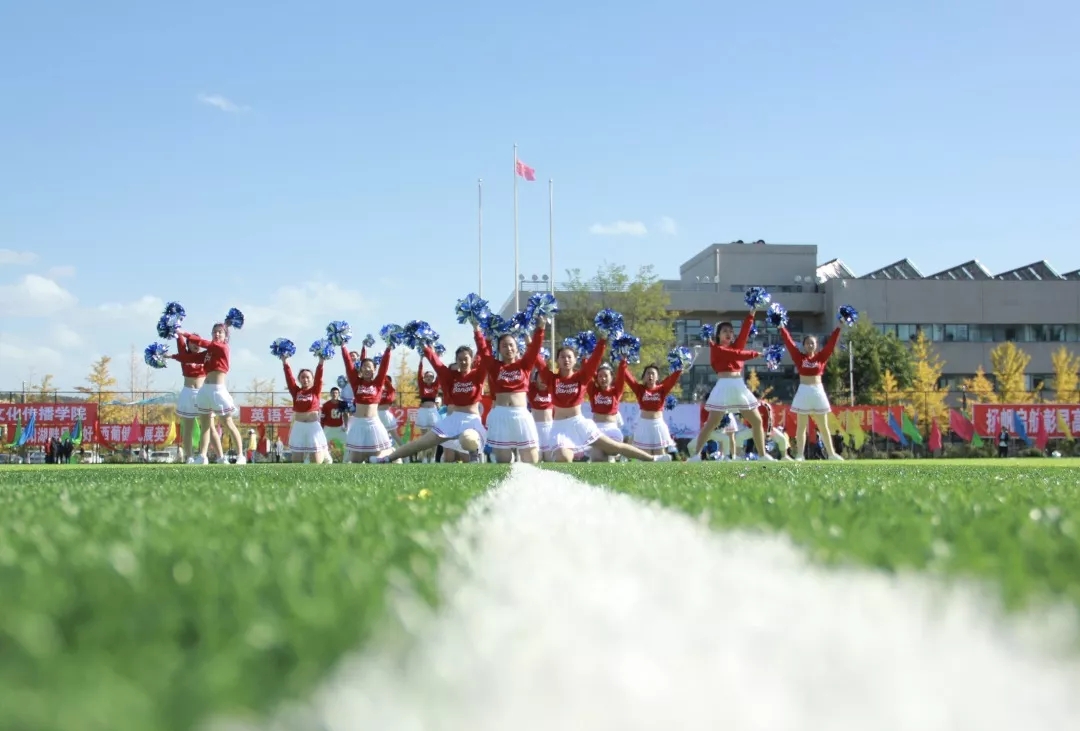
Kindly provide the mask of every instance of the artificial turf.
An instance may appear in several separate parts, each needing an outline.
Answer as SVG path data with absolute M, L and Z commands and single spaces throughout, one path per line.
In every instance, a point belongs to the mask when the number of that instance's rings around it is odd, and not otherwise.
M 715 529 L 764 529 L 786 533 L 817 561 L 831 564 L 858 563 L 890 571 L 915 569 L 982 580 L 999 587 L 1004 607 L 1015 610 L 1043 600 L 1067 599 L 1080 609 L 1080 460 L 922 460 L 894 461 L 771 463 L 752 462 L 656 464 L 598 464 L 585 467 L 544 466 L 569 472 L 575 477 L 704 518 Z
M 440 530 L 460 516 L 467 503 L 507 473 L 505 467 L 440 466 L 421 481 L 414 470 L 363 466 L 255 466 L 198 468 L 161 466 L 9 468 L 0 472 L 0 730 L 143 731 L 191 729 L 212 716 L 264 712 L 281 700 L 306 695 L 344 653 L 360 645 L 385 617 L 385 598 L 390 581 L 408 581 L 419 595 L 435 603 Z

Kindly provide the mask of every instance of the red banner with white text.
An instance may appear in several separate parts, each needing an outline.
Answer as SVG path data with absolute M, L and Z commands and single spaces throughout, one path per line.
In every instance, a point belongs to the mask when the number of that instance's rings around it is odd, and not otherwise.
M 978 434 L 983 437 L 996 437 L 1003 426 L 1015 436 L 1023 429 L 1030 438 L 1034 439 L 1041 429 L 1045 429 L 1048 438 L 1070 438 L 1080 431 L 1080 404 L 980 404 L 972 404 L 972 420 Z

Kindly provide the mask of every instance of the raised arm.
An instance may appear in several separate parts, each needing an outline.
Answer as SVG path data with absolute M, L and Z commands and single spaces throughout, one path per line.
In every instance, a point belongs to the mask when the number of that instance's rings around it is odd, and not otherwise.
M 752 310 L 747 315 L 742 324 L 738 335 L 732 346 L 736 349 L 744 349 L 748 341 L 751 329 L 753 325 L 756 313 Z
M 576 375 L 579 383 L 585 382 L 593 379 L 603 358 L 607 343 L 606 339 L 601 338 L 597 342 L 596 347 L 583 366 Z
M 535 330 L 524 354 L 519 361 L 522 368 L 527 372 L 532 370 L 539 358 L 540 350 L 543 345 L 545 334 L 545 330 L 542 322 Z
M 209 348 L 213 341 L 184 332 L 178 332 L 178 338 L 183 337 L 188 341 L 194 343 L 200 347 L 205 348 Z
M 792 338 L 786 327 L 780 327 L 780 334 L 785 347 L 797 367 L 801 366 L 806 358 Z
M 321 399 L 324 373 L 324 360 L 319 359 L 314 375 L 313 391 L 317 398 Z
M 422 389 L 425 385 L 423 381 L 424 368 L 423 367 L 423 357 L 418 359 L 417 384 L 417 388 Z
M 622 379 L 626 387 L 629 387 L 638 399 L 640 401 L 646 391 L 645 387 L 639 383 L 629 370 L 626 360 L 620 360 L 618 370 L 618 374 Z
M 296 382 L 290 365 L 287 359 L 282 359 L 285 380 L 287 389 L 292 397 L 295 398 L 301 389 Z
M 838 343 L 841 332 L 841 327 L 836 327 L 823 347 L 815 356 L 815 361 L 821 363 L 827 362 L 833 353 Z
M 351 353 L 344 345 L 341 349 L 342 356 L 345 366 L 345 373 L 355 395 L 360 386 L 360 379 L 355 366 Z
M 683 372 L 680 368 L 673 371 L 662 381 L 658 384 L 658 388 L 663 396 L 667 396 L 677 383 Z
M 384 352 L 380 361 L 379 367 L 374 381 L 377 389 L 381 392 L 384 386 L 390 363 L 390 357 L 392 350 L 392 348 L 388 346 Z
M 721 346 L 721 350 L 741 361 L 744 361 L 754 359 L 760 356 L 760 352 L 753 350 L 736 349 L 734 348 Z
M 200 352 L 192 353 L 186 350 L 169 356 L 169 357 L 181 363 L 204 363 L 206 356 L 206 352 Z
M 483 332 L 478 325 L 474 325 L 474 340 L 477 350 L 477 360 L 483 355 L 486 355 L 489 360 L 493 358 L 492 349 Z
M 613 390 L 617 398 L 621 399 L 624 394 L 627 384 L 626 376 L 628 375 L 628 367 L 624 359 L 616 370 L 615 378 L 613 384 Z

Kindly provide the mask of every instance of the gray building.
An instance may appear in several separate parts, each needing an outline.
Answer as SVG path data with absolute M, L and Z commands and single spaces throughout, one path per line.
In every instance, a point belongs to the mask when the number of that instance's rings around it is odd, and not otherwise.
M 905 341 L 914 340 L 920 329 L 927 333 L 944 363 L 942 385 L 956 388 L 980 366 L 990 371 L 990 351 L 1001 342 L 1014 341 L 1032 358 L 1027 371 L 1028 386 L 1042 381 L 1047 388 L 1054 387 L 1051 354 L 1063 344 L 1080 343 L 1080 270 L 1059 274 L 1043 260 L 994 275 L 975 259 L 933 274 L 924 274 L 906 258 L 860 276 L 838 259 L 818 264 L 817 246 L 739 242 L 711 245 L 680 265 L 678 278 L 661 280 L 679 317 L 675 323 L 675 341 L 687 346 L 699 342 L 700 325 L 724 320 L 739 321 L 745 316 L 744 292 L 749 286 L 764 286 L 789 312 L 789 330 L 797 337 L 804 333 L 827 334 L 835 325 L 837 307 L 849 303 L 879 328 Z M 781 399 L 791 396 L 796 383 L 792 366 L 787 359 L 778 371 L 769 372 L 758 362 L 750 364 Z M 705 389 L 716 379 L 707 363 L 699 363 L 683 378 L 684 393 Z M 548 291 L 549 282 L 522 278 L 522 302 L 534 291 Z M 763 331 L 751 345 L 757 349 L 777 340 Z M 513 295 L 503 307 L 504 314 L 513 310 Z

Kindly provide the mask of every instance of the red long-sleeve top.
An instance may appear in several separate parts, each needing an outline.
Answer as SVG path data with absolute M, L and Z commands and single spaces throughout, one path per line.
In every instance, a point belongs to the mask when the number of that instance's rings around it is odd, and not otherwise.
M 531 374 L 537 363 L 545 335 L 543 326 L 541 326 L 536 328 L 523 355 L 515 361 L 504 363 L 494 358 L 490 345 L 480 331 L 475 331 L 478 351 L 483 354 L 488 376 L 489 388 L 493 395 L 505 393 L 527 393 Z
M 784 344 L 796 367 L 799 376 L 822 376 L 828 361 L 837 345 L 841 332 L 841 328 L 837 326 L 831 334 L 824 347 L 812 356 L 806 356 L 797 345 L 786 328 L 781 328 L 780 333 Z
M 647 387 L 643 384 L 639 383 L 629 371 L 625 359 L 619 363 L 619 372 L 626 382 L 627 386 L 635 393 L 641 411 L 658 412 L 663 408 L 666 397 L 676 384 L 682 373 L 681 369 L 673 371 L 662 381 L 652 388 Z
M 378 404 L 381 400 L 386 377 L 390 362 L 391 347 L 387 347 L 382 357 L 377 374 L 373 380 L 367 381 L 362 380 L 352 358 L 351 353 L 344 346 L 341 351 L 346 368 L 346 375 L 354 393 L 354 403 L 358 405 L 365 405 Z
M 601 362 L 607 343 L 606 339 L 599 339 L 594 351 L 584 363 L 581 368 L 566 378 L 562 377 L 548 369 L 540 370 L 540 377 L 543 381 L 548 391 L 552 393 L 552 400 L 554 408 L 572 408 L 580 405 L 585 397 L 587 384 L 593 380 Z
M 423 359 L 420 358 L 417 375 L 417 388 L 418 398 L 421 403 L 428 402 L 434 402 L 438 395 L 440 388 L 437 377 L 430 385 L 424 381 L 424 374 Z
M 553 409 L 552 396 L 549 390 L 540 391 L 537 382 L 531 382 L 527 391 L 528 406 L 534 411 L 546 411 Z
M 754 312 L 750 312 L 743 321 L 738 335 L 731 346 L 724 346 L 714 342 L 710 343 L 710 363 L 716 373 L 740 373 L 744 366 L 745 361 L 759 356 L 760 352 L 745 349 L 755 314 Z
M 589 383 L 586 390 L 590 403 L 591 410 L 594 415 L 614 415 L 618 413 L 621 401 L 625 390 L 626 382 L 624 372 L 621 366 L 617 370 L 613 380 L 613 384 L 607 389 L 601 389 L 594 380 Z
M 170 357 L 181 364 L 182 375 L 186 378 L 200 378 L 206 376 L 205 362 L 206 358 L 206 354 L 202 352 L 193 353 L 188 350 L 187 343 L 187 338 L 182 334 L 177 334 L 177 346 L 178 352 Z
M 381 397 L 379 403 L 380 406 L 393 406 L 396 398 L 396 390 L 392 383 L 387 379 L 384 383 Z
M 215 371 L 227 374 L 230 368 L 230 348 L 228 342 L 220 342 L 209 340 L 189 334 L 184 334 L 188 340 L 205 349 L 205 353 L 201 353 L 204 359 L 204 367 L 207 374 Z
M 314 373 L 314 381 L 312 387 L 308 389 L 301 388 L 295 379 L 290 365 L 287 361 L 283 362 L 284 375 L 287 388 L 293 399 L 293 412 L 300 413 L 317 412 L 320 406 L 323 378 L 324 363 L 320 359 Z
M 447 367 L 431 347 L 425 346 L 424 351 L 425 355 L 434 368 L 441 386 L 445 404 L 457 407 L 470 406 L 479 402 L 483 391 L 483 384 L 487 374 L 483 361 L 483 354 L 479 354 L 473 368 L 466 373 L 460 373 Z

